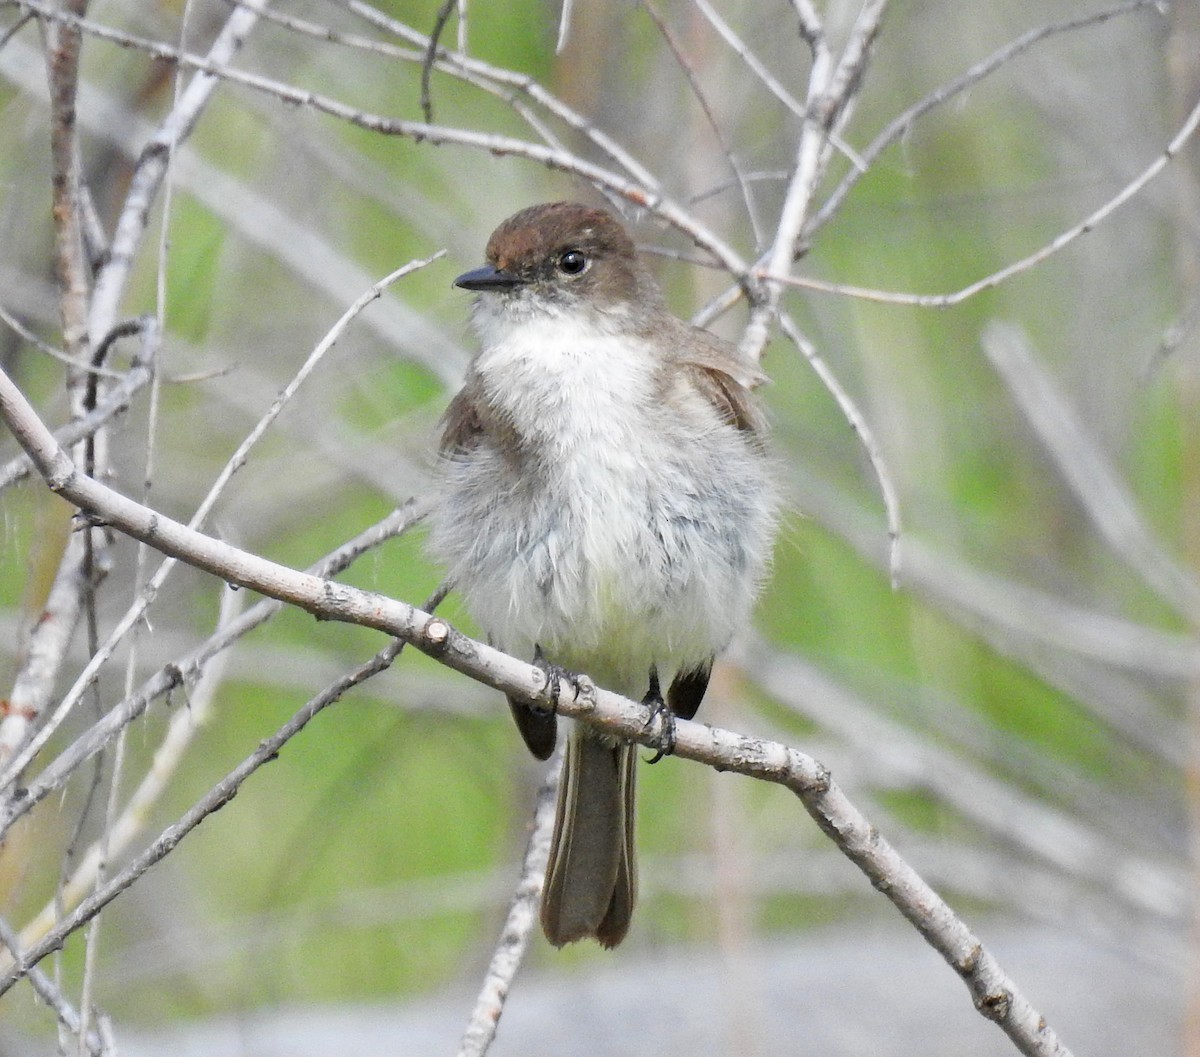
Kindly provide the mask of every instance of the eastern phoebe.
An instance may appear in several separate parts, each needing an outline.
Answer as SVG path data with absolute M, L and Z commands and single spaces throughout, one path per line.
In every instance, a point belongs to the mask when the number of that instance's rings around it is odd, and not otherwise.
M 429 549 L 445 564 L 472 613 L 496 647 L 541 663 L 551 678 L 585 672 L 602 686 L 662 708 L 661 678 L 670 715 L 693 718 L 705 692 L 714 658 L 746 623 L 771 551 L 777 504 L 763 444 L 762 418 L 750 390 L 765 377 L 731 345 L 674 317 L 624 229 L 609 213 L 580 204 L 560 202 L 527 208 L 500 224 L 487 243 L 487 265 L 457 277 L 454 285 L 477 293 L 472 320 L 482 346 L 443 419 L 440 502 L 432 519 Z M 570 734 L 541 914 L 545 936 L 556 946 L 589 936 L 613 948 L 627 933 L 636 893 L 634 838 L 635 747 L 576 722 Z M 510 698 L 511 710 L 528 748 L 541 760 L 554 751 L 557 718 Z

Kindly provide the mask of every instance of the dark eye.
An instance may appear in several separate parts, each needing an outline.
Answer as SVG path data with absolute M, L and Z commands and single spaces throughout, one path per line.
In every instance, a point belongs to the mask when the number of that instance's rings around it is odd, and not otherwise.
M 577 250 L 568 250 L 561 255 L 558 260 L 558 269 L 565 274 L 573 276 L 581 274 L 586 268 L 588 264 L 588 259 L 585 254 Z

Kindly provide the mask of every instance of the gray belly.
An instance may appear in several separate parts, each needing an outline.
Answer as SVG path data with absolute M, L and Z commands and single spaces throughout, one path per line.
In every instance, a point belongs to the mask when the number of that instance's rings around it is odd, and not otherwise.
M 740 480 L 707 473 L 703 490 L 695 467 L 660 465 L 652 488 L 639 460 L 622 458 L 556 467 L 555 474 L 516 474 L 496 454 L 477 450 L 471 459 L 449 467 L 443 501 L 433 523 L 430 548 L 447 563 L 475 619 L 499 647 L 527 657 L 536 642 L 557 662 L 588 672 L 615 687 L 634 678 L 640 684 L 651 662 L 667 668 L 699 664 L 721 650 L 747 615 L 769 543 L 771 517 L 764 474 L 740 474 Z

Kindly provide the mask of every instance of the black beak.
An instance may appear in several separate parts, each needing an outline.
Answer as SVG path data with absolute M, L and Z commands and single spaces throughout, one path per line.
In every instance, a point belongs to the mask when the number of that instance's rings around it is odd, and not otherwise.
M 513 273 L 495 267 L 489 263 L 481 267 L 460 275 L 454 280 L 453 285 L 467 290 L 482 291 L 509 290 L 518 285 L 520 281 Z

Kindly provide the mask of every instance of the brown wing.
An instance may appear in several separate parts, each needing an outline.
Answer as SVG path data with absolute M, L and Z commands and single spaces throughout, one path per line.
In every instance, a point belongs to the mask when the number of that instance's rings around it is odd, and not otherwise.
M 758 403 L 751 392 L 722 370 L 688 362 L 684 364 L 697 388 L 719 413 L 725 422 L 751 435 L 757 444 L 761 444 L 765 424 Z
M 757 448 L 761 450 L 765 440 L 765 420 L 758 401 L 751 390 L 768 380 L 757 366 L 734 347 L 703 330 L 687 326 L 686 340 L 680 343 L 687 351 L 680 358 L 680 363 L 697 389 L 717 411 L 724 422 L 747 434 Z M 694 718 L 706 692 L 713 663 L 713 657 L 694 668 L 677 673 L 667 693 L 667 704 L 675 715 L 687 719 Z
M 733 345 L 704 330 L 678 321 L 683 333 L 679 345 L 687 350 L 680 358 L 697 366 L 724 374 L 745 390 L 757 388 L 768 380 L 757 364 L 744 355 Z
M 450 402 L 441 420 L 442 434 L 438 453 L 450 457 L 472 451 L 485 435 L 493 439 L 495 449 L 515 466 L 519 466 L 523 446 L 523 442 L 510 423 L 491 409 L 481 396 L 478 378 L 469 374 L 463 387 Z
M 452 456 L 472 450 L 479 442 L 486 430 L 479 403 L 475 399 L 471 378 L 451 401 L 442 417 L 442 433 L 439 450 L 443 456 Z M 556 744 L 557 718 L 553 712 L 547 713 L 538 712 L 525 703 L 513 697 L 508 697 L 511 712 L 524 742 L 537 759 L 546 761 L 552 753 Z
M 442 432 L 439 450 L 441 454 L 448 455 L 471 450 L 476 444 L 483 431 L 483 426 L 477 405 L 468 382 L 455 396 L 450 402 L 441 419 Z
M 676 338 L 677 361 L 696 388 L 719 413 L 723 421 L 751 435 L 756 444 L 761 444 L 765 423 L 759 404 L 750 390 L 764 383 L 768 378 L 753 362 L 739 352 L 737 348 L 704 330 L 677 321 L 680 330 Z
M 680 363 L 697 389 L 718 412 L 725 422 L 750 435 L 756 444 L 762 446 L 765 423 L 758 401 L 750 390 L 766 380 L 766 376 L 752 363 L 738 353 L 736 349 L 704 331 L 691 328 L 686 352 L 681 358 Z

